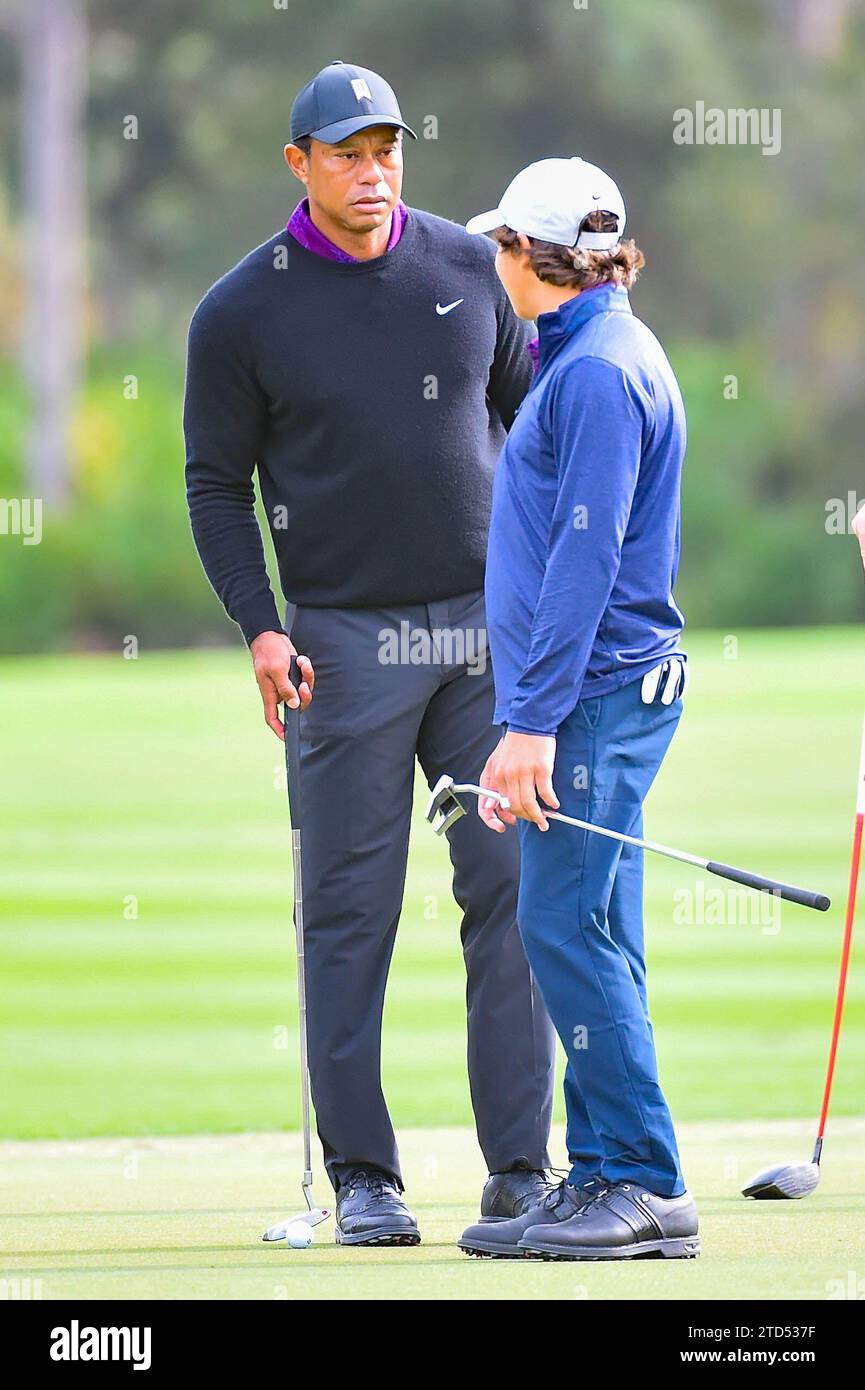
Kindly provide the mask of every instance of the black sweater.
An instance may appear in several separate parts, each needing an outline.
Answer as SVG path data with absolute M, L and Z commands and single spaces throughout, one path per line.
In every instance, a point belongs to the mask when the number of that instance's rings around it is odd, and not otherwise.
M 398 246 L 375 260 L 350 264 L 318 258 L 284 230 L 245 257 L 210 289 L 194 312 L 189 335 L 185 412 L 187 495 L 194 537 L 206 574 L 248 643 L 263 630 L 283 630 L 268 579 L 254 504 L 253 474 L 256 466 L 286 599 L 303 605 L 361 607 L 427 602 L 482 588 L 493 470 L 504 435 L 531 379 L 527 326 L 514 317 L 494 270 L 493 244 L 447 221 L 411 208 Z

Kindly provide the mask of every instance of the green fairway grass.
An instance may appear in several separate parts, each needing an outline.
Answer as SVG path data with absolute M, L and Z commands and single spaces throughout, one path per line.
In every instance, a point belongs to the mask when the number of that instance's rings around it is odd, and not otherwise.
M 473 1260 L 454 1245 L 464 1226 L 476 1218 L 483 1169 L 473 1136 L 467 1129 L 411 1130 L 404 1134 L 405 1179 L 424 1239 L 417 1249 L 336 1248 L 332 1220 L 317 1228 L 315 1245 L 305 1252 L 260 1243 L 261 1230 L 298 1208 L 301 1156 L 298 1136 L 257 1135 L 0 1144 L 0 1277 L 14 1296 L 54 1299 L 203 1299 L 321 1300 L 470 1299 L 793 1299 L 862 1298 L 865 1266 L 865 1210 L 861 1162 L 865 1123 L 840 1119 L 833 1128 L 818 1192 L 802 1202 L 746 1203 L 737 1190 L 753 1169 L 779 1159 L 807 1160 L 813 1136 L 808 1123 L 693 1123 L 681 1127 L 683 1161 L 700 1204 L 703 1252 L 699 1260 L 591 1263 Z M 330 1192 L 319 1170 L 316 1199 L 327 1203 Z
M 273 1130 L 299 1125 L 290 856 L 281 747 L 264 725 L 247 653 L 237 651 L 55 657 L 0 662 L 2 1054 L 0 1133 L 17 1138 Z M 651 993 L 662 1074 L 675 1114 L 682 1120 L 815 1117 L 819 1106 L 837 975 L 865 683 L 865 655 L 859 630 L 740 632 L 737 650 L 726 633 L 688 635 L 692 677 L 682 724 L 646 812 L 647 833 L 655 839 L 831 893 L 834 907 L 824 915 L 785 905 L 779 921 L 713 922 L 720 881 L 655 857 L 647 863 L 647 924 Z M 446 845 L 425 826 L 420 784 L 406 899 L 390 983 L 385 1020 L 384 1080 L 398 1127 L 466 1126 L 471 1120 L 465 1065 L 464 981 Z M 855 946 L 833 1114 L 865 1115 L 865 986 L 861 940 Z M 743 909 L 775 904 L 741 892 Z M 350 814 L 355 789 L 347 784 L 341 814 Z M 214 1234 L 179 1237 L 207 1247 Z M 480 768 L 451 768 L 458 777 L 478 776 Z

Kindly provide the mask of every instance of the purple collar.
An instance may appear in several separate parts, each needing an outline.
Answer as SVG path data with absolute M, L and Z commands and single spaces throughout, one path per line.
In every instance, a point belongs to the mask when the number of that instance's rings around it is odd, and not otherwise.
M 358 258 L 346 252 L 337 246 L 315 225 L 310 216 L 308 199 L 304 198 L 295 210 L 287 224 L 287 230 L 301 246 L 307 250 L 324 258 L 344 263 L 358 263 Z M 392 213 L 390 234 L 386 251 L 391 251 L 399 241 L 403 231 L 407 217 L 407 207 L 400 199 Z

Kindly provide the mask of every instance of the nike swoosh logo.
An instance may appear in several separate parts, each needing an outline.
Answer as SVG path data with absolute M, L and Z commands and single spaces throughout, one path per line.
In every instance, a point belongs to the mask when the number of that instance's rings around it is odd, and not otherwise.
M 461 298 L 446 306 L 441 306 L 438 302 L 436 305 L 436 312 L 439 316 L 443 316 L 465 301 Z

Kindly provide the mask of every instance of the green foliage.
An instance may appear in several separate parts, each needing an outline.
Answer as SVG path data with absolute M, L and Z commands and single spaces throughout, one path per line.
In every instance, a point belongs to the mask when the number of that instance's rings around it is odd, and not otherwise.
M 130 633 L 146 644 L 169 646 L 230 639 L 234 629 L 211 592 L 195 556 L 185 505 L 181 421 L 181 380 L 155 353 L 126 353 L 122 373 L 107 358 L 94 364 L 79 407 L 74 429 L 75 499 L 65 514 L 45 513 L 42 544 L 28 546 L 12 535 L 0 538 L 0 588 L 6 602 L 0 649 L 7 652 L 83 646 L 118 646 Z M 0 389 L 0 424 L 5 424 L 0 461 L 0 492 L 6 497 L 26 494 L 18 446 L 24 424 L 24 401 L 18 388 Z M 124 376 L 138 377 L 138 399 L 124 397 Z
M 231 0 L 90 1 L 90 93 L 88 120 L 89 262 L 95 355 L 77 425 L 76 501 L 66 516 L 46 518 L 46 543 L 27 548 L 0 536 L 0 586 L 7 603 L 0 650 L 115 641 L 130 631 L 165 644 L 225 639 L 232 633 L 199 571 L 189 539 L 181 486 L 180 398 L 185 331 L 192 309 L 211 282 L 282 224 L 302 192 L 281 160 L 293 95 L 318 68 L 339 55 L 387 74 L 421 140 L 406 144 L 406 200 L 459 221 L 495 200 L 518 167 L 542 155 L 579 153 L 606 166 L 623 184 L 631 232 L 648 257 L 633 305 L 665 344 L 683 383 L 690 424 L 680 598 L 690 622 L 719 624 L 827 622 L 861 617 L 861 570 L 852 539 L 826 531 L 826 504 L 864 488 L 861 445 L 865 432 L 865 280 L 855 273 L 865 206 L 859 113 L 865 99 L 865 11 L 841 4 L 823 24 L 820 0 L 784 5 L 744 0 L 607 0 L 581 9 L 564 0 L 445 0 L 423 7 L 399 0 L 304 0 L 242 8 Z M 696 104 L 781 110 L 782 149 L 769 157 L 753 146 L 679 145 L 673 142 L 674 112 Z M 21 475 L 25 405 L 16 382 L 0 383 L 0 479 L 5 495 L 28 495 Z M 23 260 L 25 237 L 15 206 L 20 177 L 9 140 L 0 168 L 0 248 L 9 267 Z M 21 308 L 13 274 L 0 272 L 0 351 L 10 353 Z M 0 97 L 0 129 L 15 119 L 11 79 Z M 141 376 L 140 399 L 124 402 L 120 383 L 129 371 Z M 738 377 L 738 399 L 724 399 L 724 378 Z M 125 138 L 130 114 L 137 120 L 136 139 Z
M 678 596 L 687 620 L 693 625 L 720 624 L 729 627 L 755 624 L 776 625 L 850 620 L 862 616 L 862 583 L 858 549 L 849 535 L 828 530 L 827 501 L 818 482 L 819 460 L 809 456 L 817 446 L 807 435 L 807 408 L 749 347 L 713 346 L 698 342 L 672 346 L 671 356 L 681 383 L 688 413 L 689 443 L 683 486 L 683 547 Z M 724 396 L 730 378 L 735 378 L 737 398 Z M 846 491 L 838 495 L 847 504 Z

